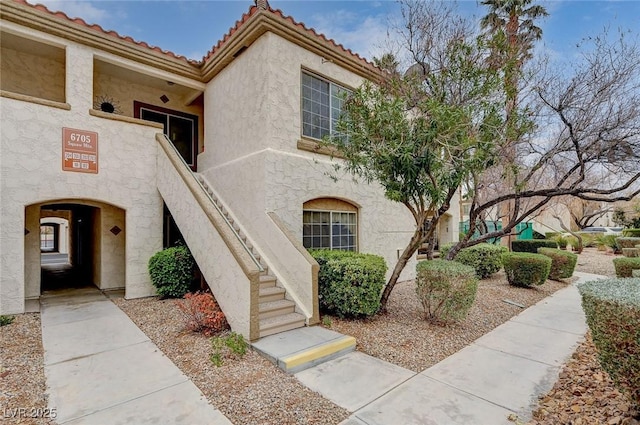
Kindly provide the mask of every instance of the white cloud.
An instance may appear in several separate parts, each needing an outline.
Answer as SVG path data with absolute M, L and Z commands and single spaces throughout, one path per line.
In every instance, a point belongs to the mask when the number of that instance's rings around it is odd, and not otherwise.
M 337 10 L 330 14 L 314 15 L 308 24 L 316 30 L 316 31 L 323 34 L 328 38 L 332 39 L 346 48 L 351 50 L 370 60 L 375 56 L 379 58 L 386 50 L 384 47 L 388 38 L 387 33 L 388 28 L 386 15 L 371 16 L 362 16 L 356 13 L 344 10 Z
M 97 23 L 98 24 L 103 25 L 108 22 L 110 15 L 107 10 L 97 7 L 89 1 L 69 0 L 34 0 L 33 3 L 40 3 L 46 6 L 50 10 L 54 12 L 59 11 L 66 13 L 69 17 L 74 18 L 79 17 L 91 24 Z

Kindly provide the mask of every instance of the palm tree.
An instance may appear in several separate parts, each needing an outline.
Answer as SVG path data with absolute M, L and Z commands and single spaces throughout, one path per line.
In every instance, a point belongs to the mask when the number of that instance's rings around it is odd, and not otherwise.
M 542 34 L 542 29 L 535 25 L 535 20 L 548 16 L 548 12 L 543 6 L 532 4 L 533 0 L 483 0 L 479 3 L 489 8 L 489 13 L 481 19 L 481 27 L 490 34 L 502 36 L 506 43 L 505 50 L 507 60 L 515 60 L 518 68 L 522 66 L 523 62 L 531 57 L 530 53 L 535 41 L 541 40 Z
M 515 164 L 516 154 L 514 143 L 521 135 L 518 122 L 517 111 L 518 86 L 523 66 L 526 60 L 530 59 L 534 43 L 542 38 L 542 29 L 535 25 L 535 20 L 548 16 L 548 12 L 543 6 L 532 4 L 534 0 L 483 0 L 479 3 L 489 8 L 488 14 L 481 19 L 480 24 L 491 44 L 492 50 L 489 57 L 490 65 L 504 71 L 505 113 L 506 133 L 504 155 L 507 164 Z M 508 186 L 516 185 L 518 167 L 505 167 L 505 179 Z M 510 221 L 513 210 L 511 203 L 501 205 L 501 214 L 504 226 Z M 506 241 L 510 244 L 511 234 Z

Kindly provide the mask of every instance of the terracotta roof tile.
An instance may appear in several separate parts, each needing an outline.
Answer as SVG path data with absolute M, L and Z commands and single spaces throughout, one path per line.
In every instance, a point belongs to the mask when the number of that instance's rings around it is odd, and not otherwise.
M 337 43 L 335 40 L 327 38 L 324 34 L 316 32 L 313 28 L 307 27 L 304 23 L 296 21 L 293 17 L 286 15 L 279 9 L 274 9 L 267 3 L 267 11 L 282 19 L 287 21 L 293 25 L 313 36 L 320 39 L 347 54 L 359 60 L 368 66 L 376 67 L 375 65 L 350 49 L 345 48 L 342 44 Z M 240 27 L 252 16 L 261 9 L 256 6 L 252 6 L 247 13 L 243 14 L 242 18 L 236 22 L 234 26 L 229 29 L 222 39 L 217 42 L 213 47 L 203 58 L 203 62 L 205 62 L 211 58 Z
M 12 0 L 18 3 L 24 4 L 49 14 L 86 27 L 104 34 L 157 52 L 195 65 L 200 65 L 212 57 L 229 39 L 239 28 L 261 9 L 255 5 L 250 7 L 248 11 L 236 22 L 200 61 L 189 59 L 182 55 L 153 46 L 143 41 L 137 41 L 129 36 L 122 36 L 115 31 L 111 30 L 106 30 L 97 24 L 89 24 L 81 18 L 72 18 L 60 11 L 51 11 L 45 5 L 39 4 L 32 4 L 25 0 Z M 375 67 L 375 65 L 358 54 L 338 43 L 335 40 L 327 38 L 324 34 L 318 33 L 315 29 L 308 27 L 303 23 L 295 20 L 290 16 L 286 15 L 279 9 L 274 9 L 267 3 L 267 7 L 265 10 L 286 21 L 303 31 L 327 43 L 333 47 L 357 59 L 367 66 Z
M 97 24 L 90 24 L 81 18 L 77 17 L 73 18 L 61 11 L 52 11 L 42 4 L 32 4 L 25 0 L 12 0 L 18 3 L 23 4 L 57 17 L 86 27 L 104 34 L 160 53 L 192 64 L 197 64 L 201 63 L 170 51 L 164 50 L 159 47 L 150 45 L 143 41 L 135 41 L 132 37 L 119 35 L 116 31 L 110 30 L 106 30 Z

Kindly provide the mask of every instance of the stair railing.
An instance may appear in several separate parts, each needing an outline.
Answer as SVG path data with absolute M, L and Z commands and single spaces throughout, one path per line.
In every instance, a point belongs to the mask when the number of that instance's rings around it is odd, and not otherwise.
M 260 272 L 264 271 L 263 267 L 254 255 L 240 235 L 233 226 L 204 186 L 196 176 L 184 159 L 168 136 L 166 134 L 162 134 L 163 140 L 156 138 L 167 154 L 176 169 L 185 182 L 189 178 L 195 182 L 206 195 L 210 202 L 219 213 L 226 224 L 235 236 L 240 244 L 249 256 Z M 177 161 L 180 165 L 178 167 Z

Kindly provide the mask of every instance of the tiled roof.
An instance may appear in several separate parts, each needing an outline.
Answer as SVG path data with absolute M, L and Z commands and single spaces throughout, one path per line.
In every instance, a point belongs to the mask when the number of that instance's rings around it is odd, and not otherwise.
M 324 34 L 319 33 L 314 29 L 306 26 L 304 23 L 296 21 L 293 17 L 286 15 L 279 9 L 272 9 L 267 2 L 267 11 L 282 19 L 287 21 L 294 26 L 311 35 L 329 44 L 333 47 L 359 60 L 365 64 L 371 66 L 375 66 L 375 65 L 350 49 L 345 48 L 342 44 L 337 43 L 335 40 L 327 38 Z M 211 58 L 242 25 L 252 16 L 260 10 L 260 8 L 256 6 L 252 6 L 247 13 L 243 14 L 242 18 L 236 22 L 234 26 L 230 28 L 224 36 L 207 54 L 203 59 L 204 62 Z
M 255 5 L 250 7 L 248 11 L 242 15 L 241 19 L 237 21 L 207 54 L 199 61 L 189 59 L 182 55 L 150 45 L 143 41 L 137 41 L 129 36 L 122 36 L 116 32 L 111 30 L 106 30 L 99 25 L 95 24 L 90 24 L 81 18 L 77 17 L 73 18 L 61 11 L 53 11 L 48 9 L 45 5 L 39 4 L 32 4 L 25 0 L 12 0 L 18 3 L 26 5 L 49 14 L 86 27 L 110 36 L 133 44 L 192 64 L 199 65 L 205 62 L 215 55 L 236 31 L 255 14 L 259 12 L 261 8 Z M 291 17 L 286 15 L 279 9 L 274 9 L 266 2 L 266 6 L 265 10 L 290 23 L 294 26 L 326 43 L 342 52 L 355 58 L 368 66 L 376 66 L 356 53 L 324 35 L 317 32 L 312 28 L 307 27 L 304 23 L 298 22 Z
M 61 11 L 50 11 L 45 5 L 39 4 L 32 4 L 24 0 L 12 0 L 18 3 L 26 5 L 49 14 L 86 27 L 95 30 L 104 34 L 157 52 L 168 56 L 194 64 L 198 64 L 200 62 L 186 58 L 185 56 L 176 54 L 170 51 L 164 50 L 159 47 L 150 45 L 143 41 L 137 41 L 129 36 L 122 36 L 115 31 L 103 29 L 99 24 L 90 24 L 81 18 L 77 17 L 73 18 Z

